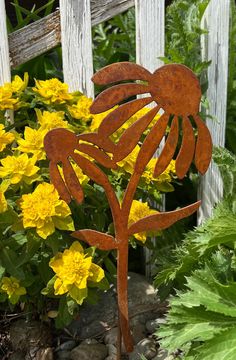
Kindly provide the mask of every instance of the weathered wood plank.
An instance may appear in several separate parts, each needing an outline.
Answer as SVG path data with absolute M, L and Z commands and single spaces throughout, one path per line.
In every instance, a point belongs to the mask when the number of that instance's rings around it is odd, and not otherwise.
M 59 11 L 56 11 L 48 16 L 12 33 L 8 35 L 9 40 L 10 60 L 13 68 L 30 60 L 35 57 L 40 55 L 53 48 L 59 44 L 61 40 L 60 19 Z
M 214 146 L 224 146 L 225 142 L 226 113 L 227 103 L 227 89 L 228 67 L 228 52 L 229 30 L 229 22 L 230 0 L 211 0 L 203 20 L 203 27 L 209 30 L 208 34 L 203 36 L 203 59 L 213 60 L 208 71 L 208 77 L 209 87 L 207 92 L 207 96 L 209 100 L 209 114 L 216 118 L 216 120 L 207 119 L 207 124 L 211 132 Z M 201 180 L 201 184 L 199 190 L 199 198 L 202 199 L 202 205 L 199 213 L 198 222 L 201 223 L 203 219 L 211 216 L 214 205 L 220 200 L 223 194 L 223 184 L 218 170 L 215 165 L 211 163 L 209 170 Z
M 94 92 L 91 80 L 93 73 L 92 41 L 91 28 L 91 23 L 90 0 L 61 0 L 60 3 L 61 31 L 62 55 L 64 80 L 69 86 L 70 91 L 78 90 L 90 97 L 93 97 Z
M 131 7 L 134 6 L 134 0 L 91 0 L 91 8 L 92 26 L 98 24 L 111 18 L 127 10 Z
M 6 82 L 10 82 L 11 80 L 10 67 L 9 50 L 7 33 L 6 20 L 5 2 L 4 0 L 0 0 L 0 85 L 1 85 Z
M 147 1 L 139 0 L 135 0 L 136 22 L 136 62 L 152 72 L 163 64 L 157 57 L 164 56 L 165 44 L 164 46 L 165 36 L 165 0 L 151 0 Z M 145 268 L 146 276 L 151 278 L 154 265 L 151 261 L 152 252 L 146 248 L 144 249 L 145 263 L 146 263 Z M 165 201 L 163 196 L 162 207 L 163 211 L 165 207 Z M 156 242 L 154 238 L 152 242 Z
M 11 64 L 13 68 L 59 45 L 61 41 L 60 24 L 60 12 L 58 10 L 48 16 L 10 34 L 9 35 L 9 44 Z M 134 0 L 100 0 L 99 2 L 96 0 L 91 0 L 91 18 L 92 26 L 96 25 L 113 17 L 126 10 L 134 5 Z
M 162 61 L 157 58 L 164 55 L 164 49 L 165 31 L 164 27 L 165 19 L 165 0 L 148 0 L 150 1 L 135 0 L 136 22 L 136 62 L 141 65 L 147 68 L 148 70 L 153 71 L 162 65 Z

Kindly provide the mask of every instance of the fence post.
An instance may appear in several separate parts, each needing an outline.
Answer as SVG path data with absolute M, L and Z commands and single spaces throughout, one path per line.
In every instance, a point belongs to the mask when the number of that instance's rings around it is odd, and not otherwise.
M 6 17 L 5 2 L 4 0 L 0 0 L 0 85 L 4 84 L 6 82 L 10 82 L 11 80 L 10 63 L 9 52 L 8 39 L 6 21 Z
M 146 1 L 140 0 L 135 0 L 136 24 L 136 62 L 152 72 L 163 64 L 161 60 L 157 57 L 164 56 L 165 28 L 165 0 L 150 0 Z M 146 276 L 151 277 L 153 266 L 151 262 L 151 252 L 146 247 L 144 251 L 146 265 L 145 268 Z M 163 204 L 162 209 L 164 209 L 164 196 L 163 199 Z
M 209 102 L 209 109 L 208 113 L 213 116 L 215 120 L 207 119 L 207 125 L 211 132 L 214 146 L 224 146 L 225 142 L 226 113 L 227 105 L 227 89 L 228 67 L 228 54 L 229 30 L 230 0 L 211 0 L 207 9 L 206 14 L 203 20 L 203 28 L 208 29 L 208 34 L 202 36 L 202 43 L 203 59 L 212 61 L 208 71 L 208 79 L 209 85 L 207 95 Z M 212 162 L 206 174 L 202 177 L 199 192 L 199 196 L 202 201 L 202 205 L 199 212 L 198 221 L 199 225 L 205 218 L 211 216 L 214 205 L 220 200 L 223 194 L 223 186 L 221 177 L 216 165 Z
M 93 74 L 92 40 L 91 31 L 91 23 L 90 0 L 60 0 L 61 33 L 62 51 L 64 81 L 69 84 L 70 91 L 79 90 L 89 97 L 93 97 L 94 93 L 93 85 L 91 81 L 91 78 Z

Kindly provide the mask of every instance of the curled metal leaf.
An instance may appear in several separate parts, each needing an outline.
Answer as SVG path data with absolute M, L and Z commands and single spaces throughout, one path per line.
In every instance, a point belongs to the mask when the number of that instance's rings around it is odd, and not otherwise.
M 148 81 L 151 78 L 152 74 L 147 70 L 141 66 L 140 65 L 128 62 L 119 62 L 121 63 L 117 63 L 111 64 L 103 68 L 96 73 L 92 78 L 92 80 L 95 84 L 100 85 L 106 85 L 117 82 L 129 80 L 138 80 L 140 79 Z

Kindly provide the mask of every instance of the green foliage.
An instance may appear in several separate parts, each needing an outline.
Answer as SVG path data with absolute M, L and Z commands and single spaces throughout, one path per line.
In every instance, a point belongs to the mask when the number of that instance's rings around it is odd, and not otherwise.
M 202 61 L 201 55 L 200 36 L 206 32 L 206 31 L 201 28 L 201 21 L 207 6 L 210 0 L 195 0 L 190 2 L 187 0 L 176 0 L 167 8 L 166 17 L 166 44 L 165 57 L 163 59 L 165 63 L 179 63 L 184 64 L 189 67 L 199 76 L 206 70 L 210 63 L 210 61 Z M 207 83 L 202 83 L 203 94 L 207 87 Z
M 14 1 L 10 3 L 14 8 L 15 12 L 16 20 L 17 23 L 15 24 L 11 21 L 9 17 L 7 17 L 7 28 L 9 33 L 16 31 L 34 21 L 40 20 L 43 17 L 48 15 L 52 12 L 54 4 L 55 4 L 56 0 L 50 0 L 43 5 L 39 7 L 34 3 L 32 4 L 32 8 L 28 9 L 20 5 L 18 0 L 12 0 Z
M 133 7 L 123 14 L 118 15 L 111 19 L 93 27 L 92 32 L 93 43 L 94 47 L 93 49 L 94 67 L 95 71 L 107 65 L 115 62 L 124 61 L 135 61 L 135 11 Z
M 118 15 L 111 19 L 93 27 L 92 29 L 94 69 L 95 71 L 111 63 L 122 61 L 135 61 L 135 14 L 134 7 L 122 14 Z M 44 80 L 52 77 L 56 77 L 62 80 L 63 79 L 62 68 L 62 59 L 61 48 L 59 45 L 58 47 L 47 52 L 17 67 L 12 73 L 13 75 L 17 74 L 21 76 L 26 72 L 28 72 L 31 79 L 35 78 Z M 32 4 L 32 9 L 26 9 L 18 4 L 18 0 L 14 0 L 11 6 L 14 6 L 17 23 L 13 24 L 8 17 L 7 24 L 9 33 L 17 30 L 29 24 L 30 23 L 50 14 L 57 3 L 57 0 L 51 0 L 42 6 L 36 8 L 36 4 Z
M 193 231 L 186 234 L 183 244 L 173 251 L 173 262 L 166 265 L 156 278 L 156 285 L 162 285 L 162 291 L 165 296 L 168 291 L 164 293 L 163 289 L 170 288 L 171 285 L 178 289 L 176 295 L 170 299 L 170 309 L 167 315 L 167 323 L 157 331 L 157 335 L 162 338 L 161 345 L 171 352 L 177 349 L 182 350 L 181 359 L 186 360 L 218 360 L 227 359 L 231 360 L 235 359 L 236 311 L 236 268 L 235 264 L 236 226 L 235 218 L 236 214 L 236 208 L 235 204 L 236 198 L 235 192 L 236 176 L 236 157 L 227 150 L 222 148 L 215 148 L 213 157 L 222 175 L 224 186 L 224 200 L 216 207 L 213 216 Z
M 231 267 L 232 253 L 221 251 L 217 251 L 207 263 L 203 269 L 195 271 L 191 276 L 187 278 L 186 291 L 178 292 L 176 297 L 172 298 L 170 302 L 170 310 L 167 316 L 167 324 L 162 326 L 157 332 L 157 335 L 162 337 L 161 345 L 170 351 L 180 349 L 184 352 L 184 356 L 180 359 L 207 360 L 220 360 L 224 359 L 231 360 L 235 359 L 236 333 L 236 282 L 234 281 L 235 275 Z
M 215 251 L 218 247 L 223 245 L 229 249 L 233 249 L 236 238 L 236 224 L 235 220 L 236 200 L 235 192 L 236 176 L 236 157 L 224 148 L 215 148 L 213 157 L 223 175 L 225 199 L 216 207 L 212 218 L 206 220 L 203 224 L 192 231 L 186 234 L 182 244 L 172 251 L 169 260 L 155 278 L 155 286 L 162 286 L 164 296 L 166 285 L 169 289 L 172 285 L 176 288 L 183 288 L 185 281 L 185 276 L 190 275 L 193 270 L 202 266 L 211 253 Z

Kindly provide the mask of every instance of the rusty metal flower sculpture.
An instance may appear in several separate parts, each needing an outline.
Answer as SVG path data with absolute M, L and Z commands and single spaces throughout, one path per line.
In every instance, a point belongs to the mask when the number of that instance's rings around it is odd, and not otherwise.
M 147 165 L 166 134 L 168 125 L 170 126 L 164 147 L 155 165 L 154 176 L 160 175 L 166 168 L 176 153 L 179 136 L 179 123 L 182 130 L 182 142 L 176 158 L 176 173 L 179 178 L 183 178 L 187 172 L 193 159 L 198 170 L 203 174 L 208 168 L 211 158 L 212 144 L 210 134 L 205 124 L 198 115 L 201 93 L 198 80 L 191 70 L 182 65 L 167 65 L 160 68 L 152 74 L 141 66 L 126 62 L 109 65 L 94 74 L 93 80 L 96 84 L 107 85 L 130 80 L 139 82 L 117 84 L 103 91 L 94 101 L 91 107 L 91 113 L 97 113 L 104 112 L 123 101 L 140 94 L 150 94 L 144 98 L 132 100 L 117 107 L 104 118 L 97 132 L 78 135 L 64 129 L 54 129 L 45 136 L 45 149 L 50 162 L 50 172 L 51 180 L 64 200 L 69 203 L 72 197 L 80 204 L 83 200 L 83 190 L 70 162 L 73 160 L 89 178 L 104 188 L 112 213 L 115 233 L 114 237 L 94 230 L 86 229 L 73 232 L 73 236 L 89 244 L 103 250 L 117 249 L 117 287 L 119 322 L 121 332 L 127 352 L 131 352 L 133 348 L 133 342 L 129 327 L 127 293 L 128 249 L 128 240 L 131 235 L 144 231 L 165 229 L 180 219 L 190 215 L 197 210 L 200 205 L 200 201 L 179 210 L 154 214 L 143 218 L 129 226 L 128 222 L 130 210 L 139 181 Z M 117 162 L 125 158 L 135 147 L 147 129 L 149 131 L 140 147 L 133 173 L 125 191 L 121 205 L 115 192 L 106 175 L 98 165 L 115 170 Z M 133 115 L 151 102 L 155 102 L 155 106 L 147 113 L 135 122 L 123 132 L 116 144 L 109 137 L 118 129 Z M 155 124 L 151 124 L 155 116 L 161 108 L 165 113 L 159 118 Z M 58 169 L 58 164 L 62 164 L 64 180 Z M 196 127 L 196 141 L 193 126 Z M 89 160 L 88 155 L 95 160 Z

